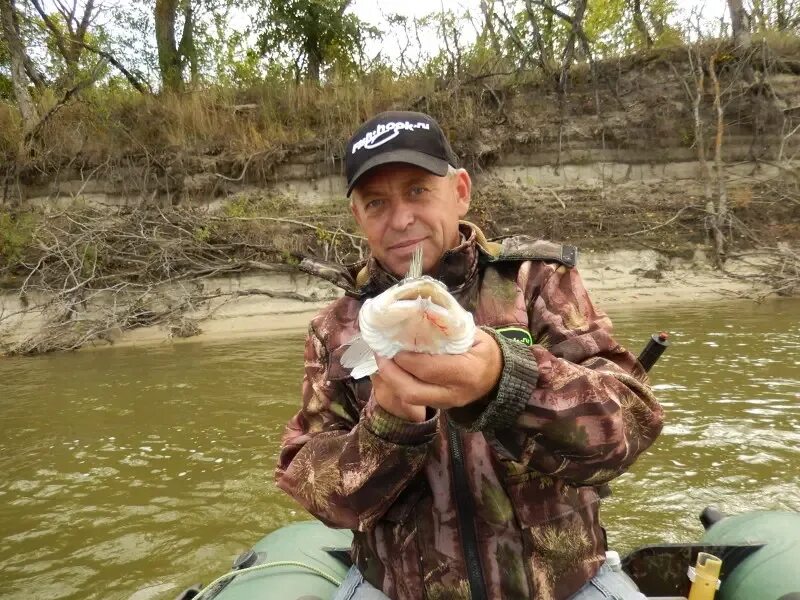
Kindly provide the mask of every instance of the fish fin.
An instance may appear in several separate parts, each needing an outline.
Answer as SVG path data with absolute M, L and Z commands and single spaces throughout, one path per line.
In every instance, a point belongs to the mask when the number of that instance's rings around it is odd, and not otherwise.
M 353 369 L 371 357 L 375 358 L 371 349 L 364 339 L 360 336 L 356 336 L 349 342 L 349 346 L 339 359 L 342 366 L 349 369 Z
M 421 242 L 415 247 L 406 277 L 407 278 L 416 278 L 421 277 L 423 270 L 423 247 Z
M 342 355 L 339 362 L 346 368 L 351 369 L 350 376 L 355 379 L 359 379 L 375 373 L 378 369 L 376 360 L 373 351 L 361 336 L 356 336 L 350 342 L 349 346 Z
M 352 369 L 350 376 L 355 379 L 359 379 L 373 374 L 378 371 L 378 366 L 374 354 L 373 354 L 363 362 Z

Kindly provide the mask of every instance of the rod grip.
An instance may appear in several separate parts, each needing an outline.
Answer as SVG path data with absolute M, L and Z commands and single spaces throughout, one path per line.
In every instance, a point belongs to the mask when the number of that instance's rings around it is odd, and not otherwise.
M 652 335 L 650 340 L 646 346 L 639 355 L 638 360 L 646 372 L 649 372 L 652 367 L 659 359 L 670 344 L 668 339 L 669 334 L 663 331 Z

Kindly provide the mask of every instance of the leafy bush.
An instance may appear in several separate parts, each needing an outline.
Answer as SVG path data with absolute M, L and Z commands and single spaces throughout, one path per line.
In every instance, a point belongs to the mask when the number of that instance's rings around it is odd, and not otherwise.
M 37 217 L 29 213 L 22 214 L 0 213 L 0 257 L 5 265 L 13 268 L 24 257 L 26 250 L 32 243 L 37 223 Z

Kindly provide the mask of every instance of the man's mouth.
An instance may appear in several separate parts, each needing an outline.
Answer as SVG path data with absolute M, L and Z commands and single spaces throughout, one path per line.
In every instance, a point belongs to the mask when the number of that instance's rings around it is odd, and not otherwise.
M 413 239 L 397 243 L 393 245 L 389 246 L 389 250 L 398 250 L 416 246 L 418 244 L 426 239 L 425 237 L 421 238 Z

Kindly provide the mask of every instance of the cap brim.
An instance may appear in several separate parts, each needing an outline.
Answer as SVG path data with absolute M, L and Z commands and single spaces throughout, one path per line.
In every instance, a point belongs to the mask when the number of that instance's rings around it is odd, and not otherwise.
M 379 166 L 390 163 L 402 163 L 414 165 L 422 168 L 438 176 L 445 176 L 448 171 L 449 164 L 446 160 L 435 157 L 418 151 L 406 149 L 399 149 L 379 154 L 366 161 L 356 173 L 348 185 L 346 196 L 350 197 L 352 191 L 360 179 L 369 171 Z

